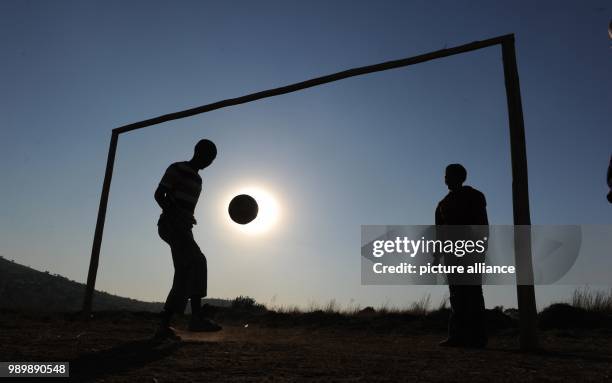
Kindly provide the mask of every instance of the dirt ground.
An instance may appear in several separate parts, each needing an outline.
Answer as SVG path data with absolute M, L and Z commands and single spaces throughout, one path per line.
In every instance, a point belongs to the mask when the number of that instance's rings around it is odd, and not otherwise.
M 35 316 L 0 313 L 0 361 L 70 361 L 71 381 L 128 382 L 306 381 L 471 382 L 606 382 L 612 378 L 612 335 L 609 331 L 541 332 L 542 351 L 529 354 L 519 352 L 515 333 L 492 336 L 486 350 L 447 349 L 438 347 L 437 342 L 444 338 L 444 332 L 426 333 L 415 331 L 386 332 L 330 326 L 286 327 L 272 328 L 260 325 L 232 324 L 215 334 L 195 334 L 181 331 L 184 342 L 156 344 L 147 340 L 155 329 L 156 319 L 153 315 L 116 314 L 97 317 L 87 322 L 71 319 L 61 315 Z M 177 328 L 185 327 L 183 320 L 177 323 Z

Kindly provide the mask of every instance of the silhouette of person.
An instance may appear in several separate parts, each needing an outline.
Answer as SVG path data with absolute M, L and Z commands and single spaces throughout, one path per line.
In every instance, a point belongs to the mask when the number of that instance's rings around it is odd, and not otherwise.
M 609 189 L 609 191 L 607 195 L 607 198 L 610 203 L 612 203 L 612 156 L 611 156 L 608 169 L 607 172 L 607 182 Z M 612 26 L 612 21 L 611 24 Z
M 435 211 L 435 221 L 438 239 L 465 240 L 474 240 L 488 237 L 488 220 L 486 208 L 486 200 L 484 194 L 470 186 L 463 185 L 467 177 L 467 170 L 460 164 L 451 164 L 446 167 L 445 176 L 445 182 L 450 192 L 439 202 Z M 482 288 L 482 278 L 480 274 L 447 274 L 450 296 L 451 312 L 448 329 L 448 338 L 439 344 L 442 346 L 455 347 L 485 347 L 487 342 L 484 299 Z M 456 265 L 473 265 L 479 262 L 484 262 L 484 254 L 471 254 L 458 257 L 451 253 L 445 253 L 444 258 L 445 264 Z
M 163 210 L 158 222 L 158 231 L 160 238 L 170 246 L 174 269 L 174 276 L 172 286 L 165 303 L 161 316 L 161 322 L 154 338 L 178 338 L 170 326 L 172 316 L 176 313 L 183 313 L 190 298 L 192 313 L 189 323 L 189 331 L 218 331 L 222 327 L 204 317 L 200 298 L 207 296 L 207 264 L 206 259 L 193 237 L 192 228 L 196 223 L 194 212 L 202 187 L 202 180 L 197 171 L 207 168 L 217 156 L 217 150 L 215 144 L 211 141 L 204 139 L 196 144 L 193 157 L 188 161 L 172 163 L 165 172 L 154 195 L 157 202 Z

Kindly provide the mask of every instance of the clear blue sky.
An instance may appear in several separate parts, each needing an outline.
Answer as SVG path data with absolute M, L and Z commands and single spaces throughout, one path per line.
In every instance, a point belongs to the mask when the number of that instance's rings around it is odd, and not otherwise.
M 349 68 L 413 55 L 508 33 L 515 33 L 527 138 L 533 224 L 611 224 L 611 210 L 606 200 L 605 174 L 612 147 L 612 43 L 606 33 L 612 10 L 608 1 L 325 1 L 199 2 L 105 1 L 5 1 L 0 2 L 0 177 L 3 186 L 0 207 L 0 253 L 9 259 L 79 281 L 85 281 L 111 128 L 127 123 Z M 493 48 L 411 67 L 360 77 L 121 135 L 96 288 L 144 300 L 163 300 L 173 278 L 169 248 L 156 235 L 158 211 L 152 194 L 168 163 L 189 158 L 195 141 L 205 137 L 216 141 L 220 154 L 214 165 L 203 172 L 204 188 L 196 213 L 195 236 L 209 260 L 209 295 L 216 297 L 249 295 L 265 303 L 306 305 L 335 298 L 339 303 L 406 305 L 429 290 L 435 302 L 445 291 L 444 287 L 360 287 L 360 224 L 432 224 L 436 202 L 446 194 L 442 171 L 448 162 L 461 162 L 468 168 L 468 182 L 486 193 L 491 223 L 512 224 L 508 129 L 500 50 Z M 234 189 L 248 184 L 261 185 L 278 197 L 282 214 L 277 226 L 264 236 L 246 236 L 224 222 L 223 202 Z M 487 305 L 515 306 L 515 291 L 511 286 L 486 288 Z M 567 298 L 573 287 L 540 287 L 537 292 L 540 305 Z

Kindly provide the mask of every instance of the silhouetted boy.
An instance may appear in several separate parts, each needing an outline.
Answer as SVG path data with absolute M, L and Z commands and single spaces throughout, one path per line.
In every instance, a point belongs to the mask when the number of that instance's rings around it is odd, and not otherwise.
M 609 191 L 607 195 L 607 198 L 610 203 L 612 203 L 612 156 L 611 156 L 608 169 L 607 172 L 607 182 L 609 189 Z
M 483 193 L 469 186 L 462 185 L 467 177 L 467 170 L 460 164 L 451 164 L 446 167 L 445 181 L 450 192 L 439 202 L 435 212 L 435 222 L 438 227 L 438 232 L 446 233 L 447 239 L 459 240 L 476 239 L 483 239 L 471 237 L 478 232 L 488 236 L 488 222 L 485 197 Z M 447 274 L 450 294 L 451 314 L 449 321 L 448 338 L 439 345 L 448 346 L 484 347 L 487 342 L 484 301 L 482 287 L 482 278 L 480 274 L 463 275 Z M 444 254 L 444 264 L 458 264 L 471 265 L 484 260 L 484 254 L 467 254 L 460 258 L 450 254 Z M 448 227 L 444 228 L 445 225 L 485 225 L 472 227 L 466 226 Z
M 171 317 L 175 313 L 183 313 L 188 299 L 191 299 L 192 315 L 189 324 L 189 331 L 219 331 L 221 327 L 202 316 L 201 298 L 207 296 L 207 263 L 204 255 L 195 241 L 192 232 L 192 228 L 196 223 L 194 212 L 202 187 L 202 180 L 197 171 L 207 168 L 216 157 L 217 149 L 213 142 L 206 140 L 200 140 L 195 147 L 194 154 L 190 161 L 172 163 L 166 170 L 155 193 L 155 199 L 163 211 L 158 222 L 158 232 L 161 238 L 170 245 L 174 269 L 174 277 L 172 287 L 165 303 L 160 326 L 156 333 L 155 338 L 177 338 L 170 326 Z

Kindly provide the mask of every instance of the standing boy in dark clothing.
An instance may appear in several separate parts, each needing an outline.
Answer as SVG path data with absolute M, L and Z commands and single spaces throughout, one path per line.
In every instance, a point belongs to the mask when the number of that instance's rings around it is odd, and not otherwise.
M 154 337 L 159 338 L 177 338 L 170 326 L 170 322 L 173 314 L 184 312 L 188 299 L 191 300 L 192 314 L 189 325 L 189 331 L 219 331 L 221 327 L 202 316 L 201 298 L 207 296 L 207 264 L 206 259 L 193 237 L 192 228 L 196 223 L 194 212 L 202 187 L 202 180 L 197 171 L 207 168 L 216 157 L 217 149 L 213 142 L 206 140 L 201 140 L 196 144 L 193 157 L 188 161 L 173 163 L 167 169 L 155 193 L 155 199 L 163 211 L 158 222 L 158 232 L 160 236 L 170 247 L 175 271 L 172 287 L 165 303 L 160 326 Z
M 612 156 L 611 156 L 608 169 L 607 172 L 607 182 L 609 189 L 609 191 L 607 195 L 607 198 L 610 203 L 612 203 Z
M 460 164 L 452 164 L 447 166 L 445 174 L 445 182 L 450 192 L 439 202 L 435 212 L 435 222 L 440 232 L 454 240 L 482 239 L 483 236 L 488 236 L 488 222 L 485 197 L 483 193 L 469 186 L 463 186 L 467 176 L 467 170 Z M 482 278 L 480 274 L 464 275 L 458 275 L 448 274 L 448 281 L 450 294 L 451 314 L 449 321 L 449 332 L 448 339 L 440 343 L 441 346 L 455 347 L 459 346 L 470 347 L 485 347 L 487 342 L 484 299 L 482 288 Z M 484 260 L 484 255 L 469 254 L 459 258 L 452 254 L 444 254 L 445 264 L 458 264 L 473 265 Z M 461 225 L 456 227 L 447 225 Z

